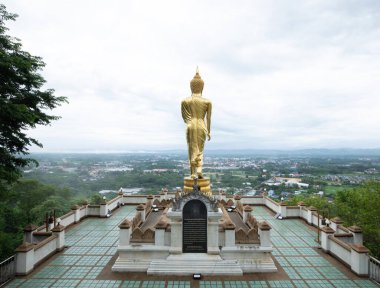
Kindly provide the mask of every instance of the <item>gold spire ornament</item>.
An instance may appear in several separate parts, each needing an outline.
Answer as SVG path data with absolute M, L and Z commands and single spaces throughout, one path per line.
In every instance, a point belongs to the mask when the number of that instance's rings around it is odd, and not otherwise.
M 202 97 L 202 94 L 204 86 L 204 82 L 201 78 L 198 67 L 197 68 L 196 73 L 190 83 L 192 95 L 184 99 L 181 103 L 181 109 L 182 117 L 186 125 L 186 136 L 188 147 L 188 153 L 190 168 L 191 178 L 197 178 L 202 179 L 203 177 L 202 171 L 203 163 L 203 154 L 206 137 L 210 140 L 211 119 L 212 105 L 211 101 Z

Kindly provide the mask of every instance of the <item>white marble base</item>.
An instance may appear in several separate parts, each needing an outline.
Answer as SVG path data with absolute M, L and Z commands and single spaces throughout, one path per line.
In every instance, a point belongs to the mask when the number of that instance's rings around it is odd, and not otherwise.
M 156 246 L 153 244 L 131 244 L 133 245 L 119 246 L 118 251 L 119 256 L 112 267 L 112 271 L 119 272 L 146 272 L 149 266 L 153 259 L 160 259 L 165 260 L 169 255 L 169 246 Z
M 277 268 L 271 256 L 272 248 L 265 247 L 251 246 L 236 246 L 234 247 L 223 247 L 221 253 L 221 257 L 226 260 L 236 260 L 239 264 L 244 273 L 263 272 L 276 272 Z
M 184 253 L 179 255 L 171 255 L 165 260 L 153 260 L 150 265 L 147 271 L 147 275 L 192 275 L 196 273 L 200 273 L 203 275 L 243 275 L 243 272 L 238 262 L 233 260 L 224 260 L 218 255 L 211 255 L 204 253 Z

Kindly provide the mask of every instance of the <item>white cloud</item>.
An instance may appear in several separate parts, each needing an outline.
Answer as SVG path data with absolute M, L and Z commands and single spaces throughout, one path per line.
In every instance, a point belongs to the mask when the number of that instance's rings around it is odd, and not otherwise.
M 181 99 L 190 95 L 189 84 L 197 64 L 205 83 L 204 96 L 213 101 L 212 140 L 206 148 L 231 148 L 380 147 L 380 138 L 377 134 L 380 105 L 378 78 L 380 68 L 380 5 L 378 1 L 238 1 L 48 1 L 6 0 L 8 11 L 19 13 L 19 19 L 10 25 L 12 35 L 21 38 L 25 49 L 35 55 L 42 56 L 47 65 L 43 73 L 48 82 L 47 86 L 55 88 L 58 95 L 67 95 L 70 103 L 52 112 L 63 117 L 48 127 L 40 127 L 30 132 L 44 144 L 46 151 L 107 151 L 141 149 L 185 148 L 184 129 L 179 109 Z

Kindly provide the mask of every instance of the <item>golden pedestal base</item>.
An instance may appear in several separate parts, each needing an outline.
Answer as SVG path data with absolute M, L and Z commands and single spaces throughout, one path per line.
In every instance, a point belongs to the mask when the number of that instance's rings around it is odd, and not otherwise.
M 212 194 L 210 184 L 210 178 L 206 177 L 197 180 L 197 185 L 200 186 L 200 191 L 208 196 L 212 196 Z M 184 177 L 184 192 L 187 193 L 191 192 L 193 191 L 194 179 L 193 179 L 190 177 Z

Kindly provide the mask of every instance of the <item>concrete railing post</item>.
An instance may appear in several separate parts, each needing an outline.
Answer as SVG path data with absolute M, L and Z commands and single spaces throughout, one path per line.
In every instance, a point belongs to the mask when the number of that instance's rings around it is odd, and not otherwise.
M 54 232 L 52 233 L 57 236 L 56 241 L 56 249 L 59 251 L 63 250 L 65 246 L 65 226 L 59 224 L 50 231 Z
M 172 208 L 169 208 L 169 211 L 167 212 L 167 216 L 169 219 L 171 227 L 171 236 L 170 243 L 171 241 L 170 247 L 171 245 L 170 250 L 169 249 L 170 254 L 181 254 L 182 252 L 182 240 L 183 242 L 182 235 L 183 234 L 182 227 L 182 212 L 172 211 Z
M 25 242 L 21 245 L 15 250 L 16 254 L 16 275 L 25 275 L 29 273 L 33 270 L 34 266 L 34 245 L 30 243 L 26 242 Z
M 217 212 L 209 212 L 207 213 L 208 219 L 208 223 L 207 228 L 208 226 L 207 233 L 207 253 L 210 254 L 218 254 L 220 253 L 219 246 L 219 220 L 222 216 L 223 214 L 220 208 L 219 208 Z
M 228 218 L 223 224 L 224 231 L 225 235 L 225 247 L 235 247 L 236 243 L 235 242 L 235 231 L 236 227 L 230 219 Z
M 323 251 L 325 252 L 329 252 L 330 250 L 330 242 L 329 235 L 332 235 L 335 231 L 330 227 L 322 227 L 321 230 L 321 246 Z
M 369 266 L 369 259 L 368 254 L 369 250 L 365 247 L 362 245 L 358 244 L 355 244 L 351 245 L 351 270 L 360 276 L 368 276 Z
M 33 243 L 34 241 L 33 236 L 33 232 L 36 232 L 38 227 L 37 226 L 33 224 L 28 224 L 24 229 L 24 237 L 23 242 Z
M 150 205 L 150 208 L 153 204 L 153 199 L 154 199 L 153 195 L 148 195 L 146 199 L 147 199 L 146 204 L 146 206 Z
M 253 209 L 248 205 L 246 205 L 245 207 L 244 205 L 243 214 L 243 222 L 246 223 L 248 218 L 248 215 L 251 214 L 251 213 Z
M 343 224 L 343 221 L 338 217 L 334 217 L 336 218 L 333 218 L 330 220 L 331 224 L 330 222 L 330 227 L 335 231 L 337 231 L 339 227 L 339 226 Z
M 270 234 L 271 227 L 268 222 L 264 221 L 260 223 L 259 222 L 259 227 L 260 243 L 260 247 L 272 247 L 271 238 L 271 232 Z
M 305 203 L 303 201 L 299 201 L 297 205 L 299 206 L 299 214 L 301 219 L 307 220 L 308 219 L 304 219 L 303 215 L 303 211 L 305 210 L 303 210 L 305 206 Z
M 170 253 L 175 254 L 183 253 L 182 252 L 182 220 L 176 220 L 178 221 L 171 222 L 171 244 Z
M 287 206 L 286 202 L 281 201 L 279 206 L 278 207 L 279 210 L 277 211 L 281 214 L 282 218 L 286 218 L 287 216 Z
M 317 211 L 317 208 L 316 208 L 312 206 L 310 206 L 307 211 L 307 221 L 309 225 L 313 225 L 313 212 Z
M 363 238 L 362 229 L 360 227 L 356 226 L 351 226 L 347 228 L 353 235 L 353 243 L 356 244 L 363 245 Z
M 159 195 L 160 195 L 160 199 L 159 197 L 160 202 L 164 200 L 165 200 L 165 193 L 163 187 L 162 189 Z
M 146 214 L 145 207 L 143 204 L 139 204 L 136 208 L 136 210 L 140 213 L 141 217 L 141 221 L 144 222 L 146 218 Z
M 130 244 L 131 230 L 131 222 L 127 219 L 125 219 L 119 226 L 119 246 L 125 246 Z
M 71 209 L 74 213 L 74 223 L 76 223 L 80 222 L 80 207 L 79 205 L 75 205 L 71 207 Z
M 101 204 L 100 205 L 100 212 L 99 214 L 101 214 L 98 216 L 104 218 L 107 217 L 108 211 L 108 206 L 106 200 L 103 200 Z
M 155 227 L 155 245 L 158 246 L 165 246 L 165 231 L 168 225 L 167 221 L 162 217 L 158 222 Z

